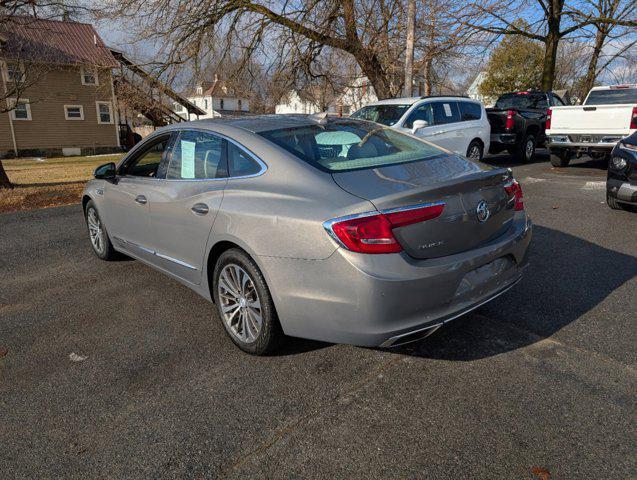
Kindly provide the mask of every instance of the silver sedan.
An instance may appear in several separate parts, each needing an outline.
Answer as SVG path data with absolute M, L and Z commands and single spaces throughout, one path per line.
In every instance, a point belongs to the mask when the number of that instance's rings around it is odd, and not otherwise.
M 503 293 L 519 280 L 526 265 L 532 225 L 524 210 L 521 188 L 508 169 L 493 168 L 445 151 L 413 136 L 361 120 L 284 116 L 264 116 L 229 120 L 180 123 L 160 129 L 142 141 L 118 163 L 100 166 L 86 188 L 82 200 L 92 247 L 97 256 L 107 261 L 122 253 L 140 260 L 180 281 L 213 303 L 231 340 L 244 351 L 259 355 L 273 350 L 285 335 L 366 346 L 391 346 L 423 338 L 443 325 Z

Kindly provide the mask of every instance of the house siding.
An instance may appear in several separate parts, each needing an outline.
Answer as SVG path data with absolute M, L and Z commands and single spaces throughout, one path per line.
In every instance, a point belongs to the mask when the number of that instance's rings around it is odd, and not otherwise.
M 64 148 L 80 148 L 83 153 L 108 151 L 117 148 L 117 131 L 115 106 L 113 102 L 112 80 L 110 70 L 104 69 L 98 72 L 99 86 L 82 85 L 81 68 L 77 67 L 59 67 L 51 70 L 35 85 L 29 88 L 21 97 L 29 99 L 32 121 L 14 120 L 13 123 L 18 151 L 31 153 L 40 152 L 57 152 Z M 8 114 L 0 114 L 0 155 L 13 154 L 13 147 Z M 96 101 L 111 101 L 113 124 L 99 124 L 97 116 Z M 66 120 L 64 105 L 83 105 L 84 120 Z

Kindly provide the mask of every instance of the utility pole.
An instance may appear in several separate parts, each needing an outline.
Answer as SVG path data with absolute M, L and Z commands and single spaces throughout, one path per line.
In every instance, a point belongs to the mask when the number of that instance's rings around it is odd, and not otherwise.
M 407 28 L 405 58 L 405 68 L 404 93 L 404 97 L 412 97 L 413 79 L 413 69 L 414 53 L 415 31 L 416 9 L 416 0 L 408 0 L 407 23 L 406 21 Z

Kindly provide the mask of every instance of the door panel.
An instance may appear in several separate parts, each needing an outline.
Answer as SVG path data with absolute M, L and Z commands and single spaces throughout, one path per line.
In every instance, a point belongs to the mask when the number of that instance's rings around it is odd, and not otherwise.
M 207 244 L 213 224 L 222 201 L 228 174 L 226 144 L 225 140 L 208 132 L 185 130 L 180 132 L 167 159 L 166 178 L 158 180 L 148 191 L 148 200 L 150 212 L 152 236 L 150 247 L 155 253 L 154 263 L 160 268 L 194 284 L 200 284 Z

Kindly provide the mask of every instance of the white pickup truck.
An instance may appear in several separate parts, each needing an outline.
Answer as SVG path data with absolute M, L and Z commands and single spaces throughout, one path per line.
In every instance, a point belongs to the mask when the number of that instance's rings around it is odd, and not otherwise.
M 637 84 L 622 85 L 595 87 L 590 91 L 583 104 L 578 106 L 571 106 L 553 107 L 549 109 L 546 123 L 547 145 L 550 151 L 551 164 L 556 167 L 567 167 L 572 156 L 587 153 L 594 158 L 608 158 L 612 149 L 620 139 L 637 131 Z

